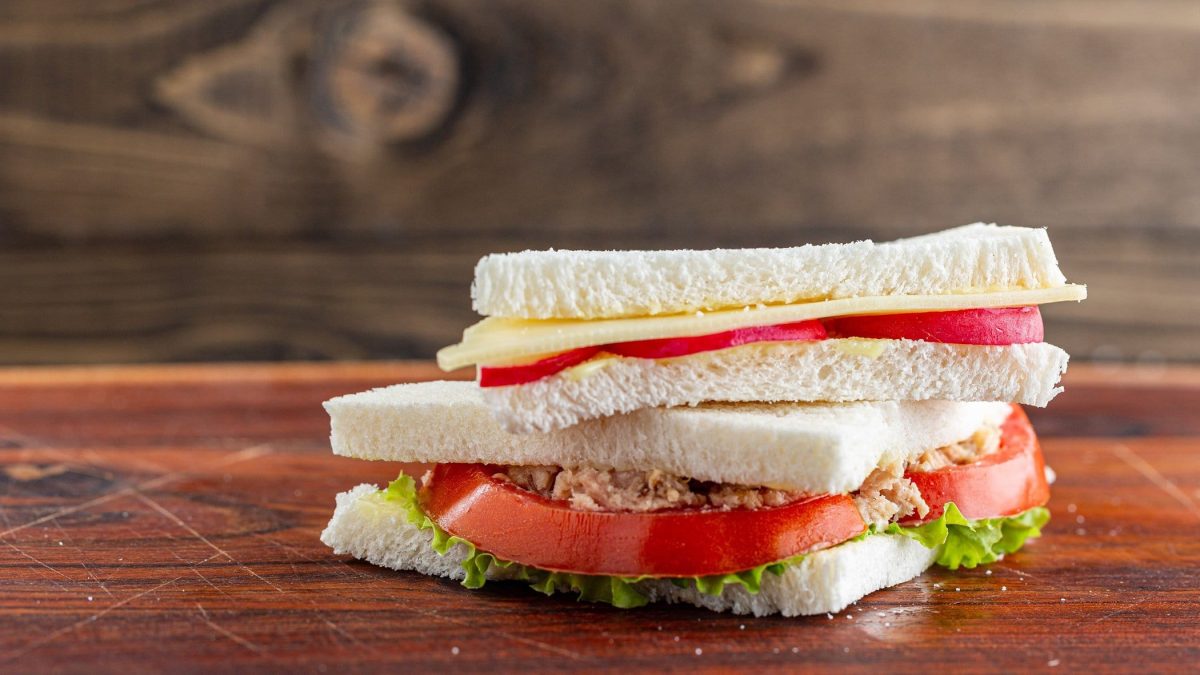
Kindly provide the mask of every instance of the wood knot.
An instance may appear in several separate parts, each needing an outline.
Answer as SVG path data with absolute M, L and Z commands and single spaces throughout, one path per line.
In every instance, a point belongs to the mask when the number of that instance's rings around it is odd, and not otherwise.
M 434 131 L 447 121 L 455 105 L 460 84 L 458 56 L 451 39 L 440 30 L 401 11 L 393 4 L 374 3 L 355 12 L 338 15 L 320 37 L 321 41 L 314 52 L 313 110 L 333 150 L 357 152 L 382 145 L 418 139 Z
M 410 15 L 392 1 L 337 2 L 284 4 L 267 14 L 243 40 L 193 57 L 155 83 L 158 98 L 192 124 L 217 137 L 251 145 L 285 148 L 311 143 L 334 155 L 353 158 L 368 155 L 387 145 L 417 140 L 444 126 L 453 115 L 461 82 L 458 53 L 451 38 L 435 25 Z

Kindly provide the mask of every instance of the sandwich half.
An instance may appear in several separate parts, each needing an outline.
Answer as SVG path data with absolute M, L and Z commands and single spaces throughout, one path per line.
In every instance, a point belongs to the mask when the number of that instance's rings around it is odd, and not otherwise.
M 419 483 L 405 474 L 384 488 L 364 484 L 342 494 L 321 540 L 335 550 L 378 565 L 460 580 L 469 589 L 500 581 L 522 582 L 543 593 L 571 592 L 581 599 L 634 608 L 654 600 L 746 614 L 790 616 L 836 612 L 868 593 L 909 580 L 934 563 L 953 568 L 986 564 L 1020 548 L 1046 522 L 1049 490 L 1041 452 L 1027 419 L 1016 404 L 937 400 L 839 403 L 707 404 L 681 408 L 649 408 L 552 431 L 512 436 L 493 417 L 478 387 L 459 381 L 394 386 L 329 400 L 334 453 L 360 459 L 433 463 Z
M 460 343 L 439 351 L 438 362 L 446 371 L 476 364 L 484 398 L 502 425 L 514 432 L 561 430 L 578 422 L 651 407 L 691 405 L 709 401 L 739 402 L 904 400 L 1009 401 L 1042 407 L 1056 395 L 1069 358 L 1063 350 L 1044 342 L 1039 304 L 1086 298 L 1086 287 L 1065 283 L 1045 230 L 978 224 L 879 245 L 869 241 L 789 248 L 694 251 L 534 251 L 486 256 L 477 265 L 473 293 L 475 309 L 488 317 L 466 330 Z

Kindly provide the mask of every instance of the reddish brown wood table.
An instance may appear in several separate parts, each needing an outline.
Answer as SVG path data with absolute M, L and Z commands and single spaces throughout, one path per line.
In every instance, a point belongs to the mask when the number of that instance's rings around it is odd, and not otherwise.
M 496 583 L 474 593 L 447 581 L 388 571 L 335 556 L 317 540 L 337 492 L 363 481 L 384 482 L 400 467 L 332 457 L 322 399 L 374 386 L 438 376 L 429 365 L 362 364 L 18 370 L 0 371 L 0 672 L 170 669 L 174 671 L 376 668 L 515 669 L 845 667 L 953 672 L 982 669 L 1161 670 L 1195 668 L 1200 654 L 1200 371 L 1074 367 L 1066 391 L 1047 410 L 1031 411 L 1058 479 L 1050 506 L 1054 517 L 1042 539 L 986 571 L 931 571 L 914 581 L 873 595 L 838 616 L 797 619 L 736 617 L 678 606 L 621 611 Z

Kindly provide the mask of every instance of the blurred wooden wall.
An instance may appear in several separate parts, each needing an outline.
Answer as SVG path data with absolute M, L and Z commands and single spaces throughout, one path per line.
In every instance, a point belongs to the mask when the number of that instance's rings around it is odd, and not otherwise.
M 1188 1 L 772 0 L 427 0 L 7 0 L 0 4 L 0 363 L 234 359 L 428 357 L 474 319 L 467 296 L 473 262 L 485 252 L 533 247 L 678 247 L 784 245 L 813 240 L 885 239 L 980 220 L 1049 227 L 1068 277 L 1092 287 L 1086 304 L 1048 309 L 1048 336 L 1081 358 L 1200 360 L 1200 3 Z

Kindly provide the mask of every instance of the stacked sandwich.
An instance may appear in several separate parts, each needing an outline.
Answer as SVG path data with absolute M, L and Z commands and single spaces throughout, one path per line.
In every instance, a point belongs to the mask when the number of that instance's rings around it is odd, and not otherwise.
M 1044 341 L 1039 304 L 1084 299 L 1085 287 L 1065 283 L 1044 230 L 978 225 L 882 244 L 863 242 L 779 249 L 637 252 L 542 251 L 487 256 L 476 267 L 473 304 L 486 318 L 465 331 L 462 342 L 438 353 L 443 369 L 478 366 L 477 382 L 434 382 L 396 386 L 329 400 L 334 453 L 364 459 L 433 463 L 419 483 L 404 475 L 383 489 L 364 484 L 342 494 L 322 540 L 337 551 L 390 568 L 459 579 L 470 589 L 498 580 L 519 580 L 546 594 L 562 592 L 627 608 L 658 600 L 759 615 L 834 613 L 867 593 L 914 578 L 932 564 L 973 567 L 1015 551 L 1046 522 L 1049 491 L 1041 450 L 1019 403 L 1043 407 L 1057 393 L 1068 355 Z

